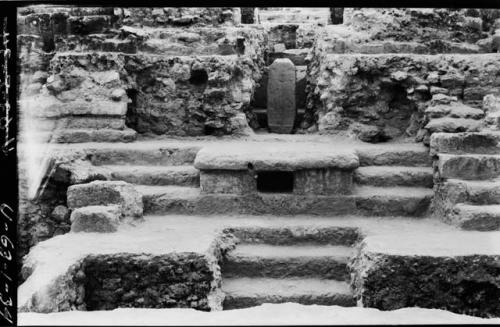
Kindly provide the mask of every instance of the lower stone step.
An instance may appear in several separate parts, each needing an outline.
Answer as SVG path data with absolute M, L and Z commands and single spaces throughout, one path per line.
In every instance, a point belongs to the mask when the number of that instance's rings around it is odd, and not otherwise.
M 433 171 L 431 167 L 417 167 L 395 166 L 367 166 L 365 167 L 360 167 L 354 171 L 354 181 L 359 184 L 363 185 L 380 186 L 412 186 L 427 187 L 429 188 L 433 186 Z
M 386 216 L 422 216 L 426 214 L 433 196 L 433 190 L 428 188 L 416 187 L 381 187 L 363 186 L 356 188 L 352 196 L 355 200 L 359 213 L 367 215 Z
M 500 230 L 500 205 L 480 205 L 458 204 L 453 207 L 453 219 L 461 228 L 466 230 L 489 231 Z
M 131 142 L 135 140 L 137 136 L 137 132 L 131 129 L 127 128 L 122 130 L 108 129 L 69 129 L 59 130 L 55 133 L 53 135 L 51 139 L 52 142 L 61 143 L 73 143 L 96 142 Z
M 279 246 L 263 244 L 240 244 L 236 248 L 227 255 L 222 265 L 221 270 L 224 277 L 264 277 L 277 278 L 300 277 L 316 277 L 326 279 L 342 280 L 346 281 L 349 280 L 349 271 L 347 267 L 348 260 L 354 255 L 354 249 L 342 246 L 314 245 L 305 246 L 301 245 L 283 246 Z
M 357 187 L 353 195 L 317 196 L 306 196 L 287 193 L 251 193 L 243 195 L 233 194 L 203 194 L 199 188 L 172 186 L 158 186 L 136 185 L 137 189 L 143 194 L 144 208 L 146 214 L 234 214 L 263 214 L 286 215 L 306 214 L 311 215 L 334 216 L 350 214 L 356 214 L 382 216 L 386 215 L 401 216 L 421 216 L 426 213 L 433 195 L 433 189 L 413 187 Z
M 356 301 L 349 288 L 348 283 L 331 280 L 325 280 L 309 278 L 299 279 L 249 278 L 223 278 L 222 285 L 222 289 L 226 296 L 223 303 L 224 310 L 257 306 L 264 303 L 277 303 L 294 302 L 302 304 L 333 305 L 343 306 L 347 307 L 356 305 Z
M 168 185 L 191 186 L 195 187 L 199 186 L 199 171 L 192 166 L 187 165 L 171 166 L 162 166 L 124 165 L 104 165 L 106 166 L 99 166 L 110 172 L 110 176 L 112 180 L 119 180 L 128 182 L 133 184 L 154 185 Z
M 439 154 L 439 158 L 437 166 L 441 178 L 449 178 L 469 180 L 485 180 L 500 177 L 500 154 L 464 154 L 460 155 L 448 154 Z

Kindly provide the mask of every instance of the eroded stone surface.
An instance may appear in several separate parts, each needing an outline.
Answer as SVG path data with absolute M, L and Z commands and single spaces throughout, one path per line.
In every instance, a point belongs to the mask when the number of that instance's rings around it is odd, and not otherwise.
M 121 215 L 120 207 L 116 205 L 111 205 L 107 206 L 88 206 L 74 209 L 71 214 L 71 232 L 95 232 L 102 233 L 115 232 L 117 229 Z
M 116 204 L 120 206 L 121 214 L 124 216 L 138 217 L 142 216 L 143 210 L 142 198 L 132 185 L 121 181 L 95 181 L 85 184 L 80 184 L 74 185 L 68 188 L 68 196 L 67 200 L 69 208 L 73 209 L 95 205 L 103 205 Z
M 280 133 L 290 133 L 293 127 L 295 120 L 296 110 L 295 87 L 296 79 L 295 66 L 288 58 L 276 59 L 269 68 L 269 78 L 267 88 L 267 105 L 268 125 L 271 132 Z

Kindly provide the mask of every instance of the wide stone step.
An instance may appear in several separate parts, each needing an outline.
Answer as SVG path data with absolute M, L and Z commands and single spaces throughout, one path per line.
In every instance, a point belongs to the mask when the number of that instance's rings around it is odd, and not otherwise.
M 500 204 L 492 205 L 480 205 L 458 204 L 453 207 L 453 219 L 461 228 L 466 230 L 489 231 L 500 230 Z
M 135 140 L 137 136 L 137 132 L 128 128 L 122 130 L 108 129 L 64 129 L 55 131 L 50 138 L 50 142 L 61 143 L 74 143 L 97 142 L 131 142 Z
M 500 176 L 500 155 L 476 154 L 465 154 L 461 155 L 445 154 L 439 154 L 439 158 L 437 166 L 441 178 L 452 178 L 468 180 L 479 180 L 492 179 Z
M 382 186 L 410 186 L 433 187 L 433 171 L 431 167 L 416 167 L 394 166 L 367 166 L 365 167 L 360 167 L 354 171 L 354 181 L 359 184 L 363 185 Z
M 433 190 L 428 188 L 416 187 L 381 187 L 364 186 L 356 188 L 352 196 L 355 200 L 357 209 L 360 213 L 368 215 L 385 216 L 397 215 L 406 216 L 423 216 L 427 211 L 433 196 Z
M 382 216 L 386 215 L 403 216 L 421 216 L 426 213 L 433 195 L 433 189 L 412 187 L 395 187 L 391 188 L 379 187 L 358 187 L 353 195 L 311 196 L 305 196 L 288 193 L 266 193 L 232 194 L 203 194 L 199 188 L 174 186 L 158 186 L 136 185 L 137 189 L 143 194 L 144 208 L 146 214 L 236 214 L 260 215 L 264 214 L 281 215 L 294 215 L 301 214 L 331 216 L 354 214 Z
M 154 186 L 136 185 L 137 189 L 143 194 L 143 199 L 146 212 L 152 214 L 176 213 L 183 214 L 250 214 L 255 215 L 266 214 L 283 215 L 304 214 L 334 216 L 352 213 L 356 210 L 354 199 L 343 196 L 302 196 L 289 193 L 251 193 L 243 195 L 237 194 L 203 194 L 199 188 L 172 186 Z
M 349 288 L 348 283 L 338 281 L 307 278 L 301 279 L 248 278 L 228 278 L 223 280 L 222 289 L 226 294 L 223 306 L 224 309 L 234 309 L 255 306 L 265 303 L 276 303 L 295 302 L 303 304 L 332 305 L 347 306 L 355 306 L 356 302 Z
M 101 167 L 110 171 L 110 176 L 112 180 L 122 180 L 133 184 L 152 185 L 168 185 L 191 186 L 195 187 L 199 186 L 199 171 L 192 166 L 185 165 L 173 166 L 155 166 L 133 165 L 108 165 Z
M 279 246 L 264 244 L 242 244 L 237 246 L 235 250 L 228 254 L 221 267 L 224 278 L 229 277 L 265 277 L 278 278 L 301 277 L 315 277 L 326 279 L 342 280 L 347 281 L 349 278 L 349 272 L 347 267 L 347 263 L 354 253 L 354 249 L 342 246 L 295 245 L 289 246 Z
M 431 156 L 429 154 L 429 149 L 421 144 L 412 144 L 395 144 L 391 146 L 376 146 L 357 149 L 356 152 L 359 158 L 360 166 L 431 166 L 432 162 Z

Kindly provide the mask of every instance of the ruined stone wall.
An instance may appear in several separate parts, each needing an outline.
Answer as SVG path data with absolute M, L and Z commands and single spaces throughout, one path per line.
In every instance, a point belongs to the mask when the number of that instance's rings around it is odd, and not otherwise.
M 121 307 L 168 308 L 174 307 L 181 308 L 193 308 L 206 311 L 211 311 L 207 297 L 211 289 L 211 284 L 213 277 L 206 259 L 202 256 L 194 253 L 182 254 L 151 256 L 126 254 L 122 255 L 97 255 L 86 257 L 83 262 L 83 268 L 82 272 L 85 276 L 84 280 L 86 310 L 110 310 Z
M 498 256 L 478 255 L 454 256 L 410 256 L 375 253 L 362 249 L 357 257 L 350 263 L 354 276 L 352 284 L 357 298 L 365 307 L 371 307 L 383 310 L 394 310 L 406 307 L 438 308 L 462 314 L 484 317 L 500 317 L 500 307 L 497 300 L 500 295 Z
M 460 101 L 475 108 L 481 108 L 483 96 L 499 92 L 500 80 L 500 56 L 496 54 L 483 54 L 474 56 L 450 54 L 436 56 L 407 54 L 353 55 L 331 54 L 321 54 L 316 64 L 311 65 L 309 72 L 309 96 L 307 106 L 308 118 L 311 124 L 317 120 L 319 132 L 332 132 L 343 131 L 349 134 L 357 135 L 360 139 L 371 142 L 378 142 L 400 137 L 416 137 L 426 122 L 424 118 L 425 109 L 438 97 L 455 96 Z M 423 140 L 421 135 L 417 140 Z

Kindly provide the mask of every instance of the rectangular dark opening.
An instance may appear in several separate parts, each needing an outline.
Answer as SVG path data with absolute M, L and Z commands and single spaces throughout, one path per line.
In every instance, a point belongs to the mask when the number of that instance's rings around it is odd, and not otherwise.
M 263 171 L 257 173 L 257 189 L 259 192 L 282 193 L 289 193 L 293 192 L 294 179 L 293 172 L 283 171 Z

